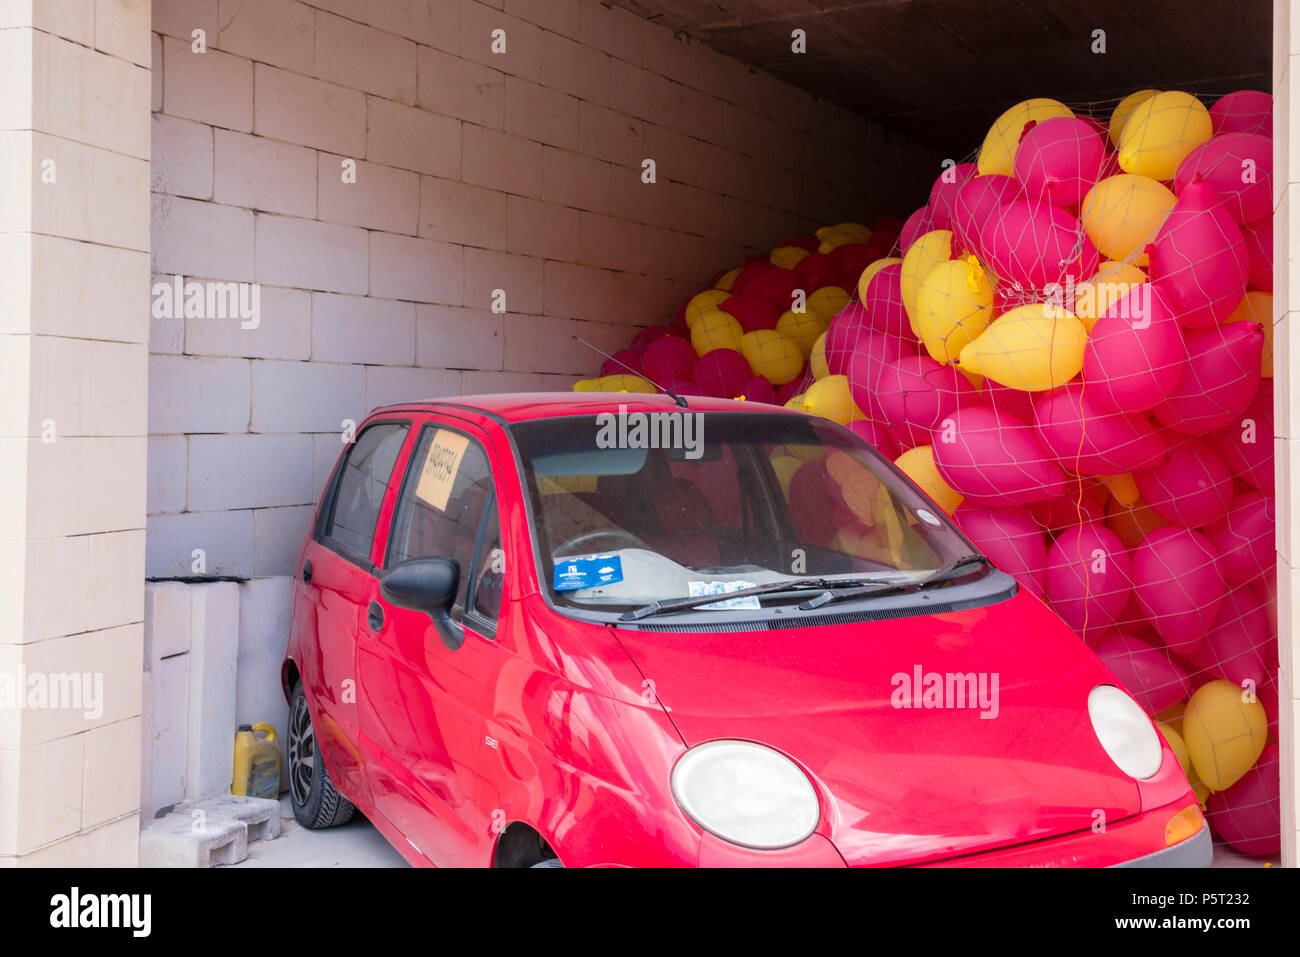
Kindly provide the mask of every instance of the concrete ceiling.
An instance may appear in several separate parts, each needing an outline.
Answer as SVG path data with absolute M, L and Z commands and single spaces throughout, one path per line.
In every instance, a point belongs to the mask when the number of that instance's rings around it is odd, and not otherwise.
M 1271 91 L 1272 19 L 1270 0 L 721 0 L 613 0 L 619 4 L 725 53 L 956 157 L 976 150 L 992 120 L 1006 107 L 1032 96 L 1051 96 L 1073 105 L 1119 98 L 1139 88 L 1183 89 L 1212 96 L 1247 87 Z M 791 30 L 806 30 L 807 53 L 791 51 Z M 1093 30 L 1105 30 L 1106 53 L 1092 53 Z

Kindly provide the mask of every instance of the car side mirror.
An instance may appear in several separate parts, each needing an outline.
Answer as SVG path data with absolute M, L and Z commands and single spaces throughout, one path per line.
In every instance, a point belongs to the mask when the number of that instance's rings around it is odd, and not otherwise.
M 446 645 L 453 650 L 459 648 L 463 640 L 463 632 L 450 617 L 449 611 L 455 600 L 459 586 L 460 566 L 456 560 L 448 557 L 408 559 L 392 567 L 381 580 L 380 589 L 383 597 L 391 605 L 428 614 Z

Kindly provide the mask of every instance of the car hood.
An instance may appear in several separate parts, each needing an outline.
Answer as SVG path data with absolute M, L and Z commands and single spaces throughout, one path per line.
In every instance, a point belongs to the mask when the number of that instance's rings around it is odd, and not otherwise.
M 1098 683 L 1115 683 L 1103 664 L 1039 600 L 1022 591 L 1010 599 L 980 608 L 888 620 L 754 631 L 698 633 L 613 629 L 689 746 L 716 739 L 741 739 L 762 743 L 786 754 L 806 768 L 821 793 L 823 832 L 850 864 L 903 864 L 937 860 L 1086 829 L 1140 812 L 1138 785 L 1115 766 L 1097 741 L 1087 710 L 1087 695 Z M 970 686 L 976 689 L 975 701 L 961 701 Z

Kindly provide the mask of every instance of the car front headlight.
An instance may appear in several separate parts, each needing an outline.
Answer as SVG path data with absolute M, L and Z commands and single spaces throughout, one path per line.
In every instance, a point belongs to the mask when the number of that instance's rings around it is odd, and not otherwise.
M 1119 768 L 1133 778 L 1142 779 L 1151 778 L 1160 768 L 1163 754 L 1159 737 L 1150 719 L 1130 696 L 1115 686 L 1102 684 L 1095 687 L 1088 696 L 1088 709 L 1094 730 L 1104 750 Z
M 684 812 L 702 828 L 730 843 L 758 849 L 776 849 L 799 843 L 812 834 L 820 819 L 818 799 L 809 779 L 799 767 L 783 755 L 767 747 L 745 741 L 719 740 L 693 747 L 676 763 L 671 776 L 672 792 Z

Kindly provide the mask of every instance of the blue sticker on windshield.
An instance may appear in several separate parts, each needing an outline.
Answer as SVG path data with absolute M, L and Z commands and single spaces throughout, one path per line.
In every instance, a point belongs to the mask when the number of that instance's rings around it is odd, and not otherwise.
M 591 588 L 623 581 L 623 575 L 620 556 L 611 554 L 570 558 L 557 561 L 554 570 L 553 587 L 555 591 L 566 591 Z

